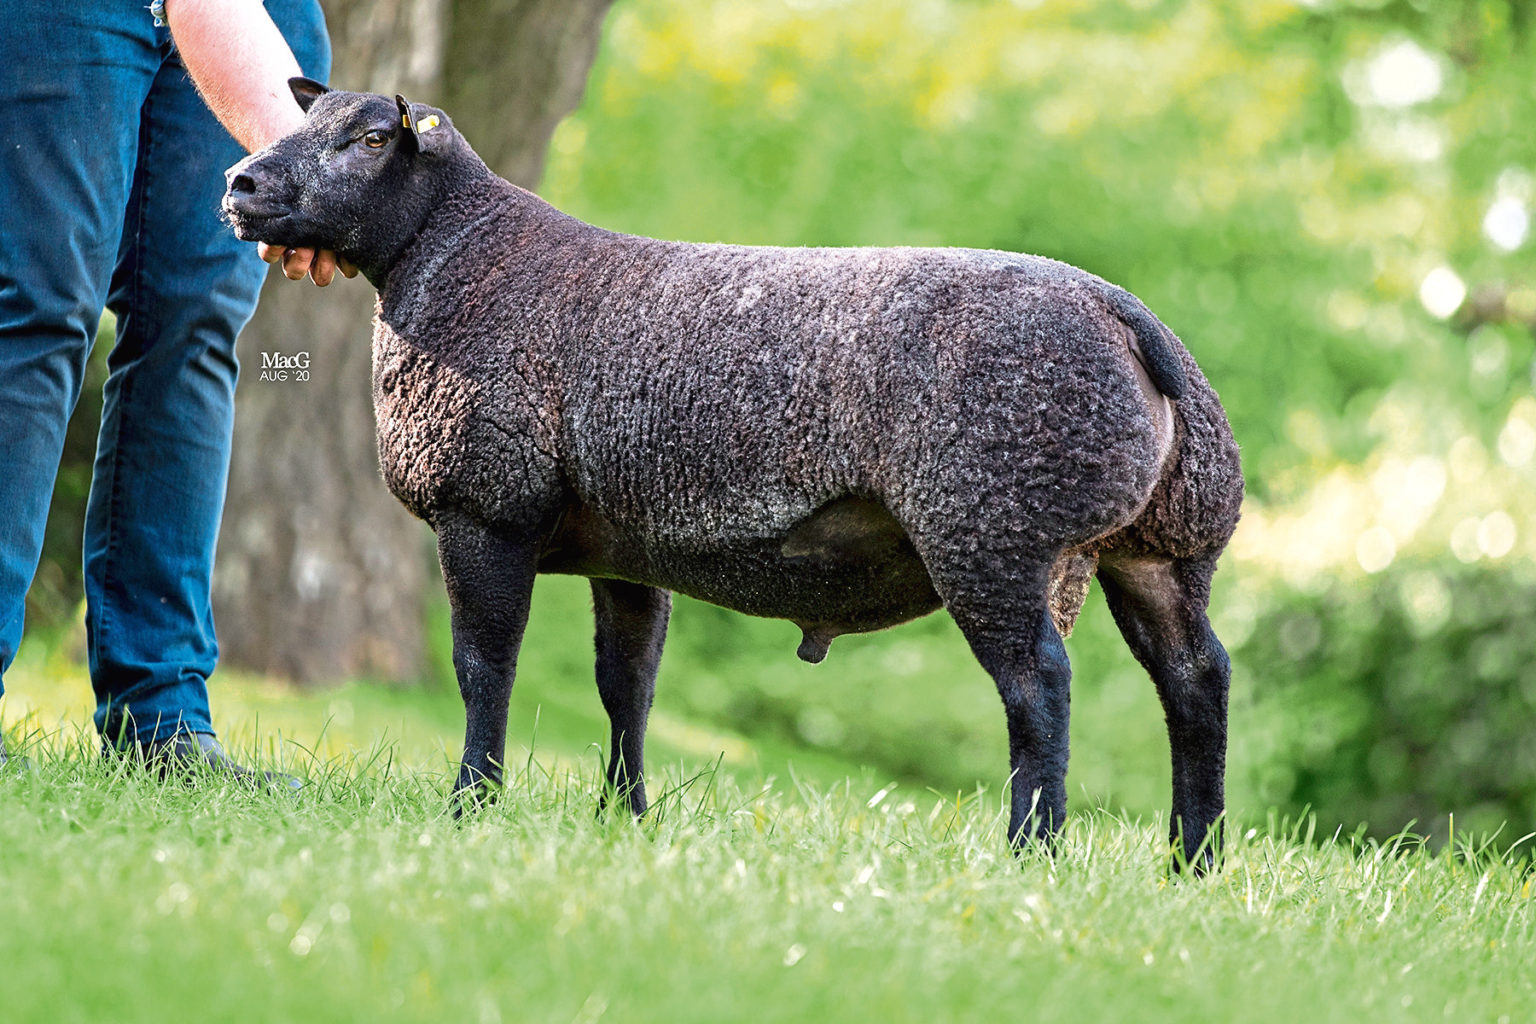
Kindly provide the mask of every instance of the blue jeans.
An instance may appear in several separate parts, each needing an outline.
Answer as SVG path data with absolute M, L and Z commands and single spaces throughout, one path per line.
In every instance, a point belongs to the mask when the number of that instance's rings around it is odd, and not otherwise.
M 0 679 L 20 644 L 26 593 L 37 567 L 68 418 L 77 401 L 101 309 L 111 308 L 117 319 L 83 539 L 89 668 L 98 706 L 96 725 L 109 740 L 154 740 L 182 731 L 211 731 L 206 684 L 218 657 L 210 599 L 212 565 L 227 479 L 236 375 L 235 338 L 253 311 L 266 266 L 220 219 L 223 171 L 244 154 L 199 99 L 164 27 L 157 27 L 142 0 L 25 0 L 10 9 L 0 44 L 0 325 Z M 329 70 L 329 45 L 317 0 L 268 0 L 266 6 L 307 75 L 323 81 Z

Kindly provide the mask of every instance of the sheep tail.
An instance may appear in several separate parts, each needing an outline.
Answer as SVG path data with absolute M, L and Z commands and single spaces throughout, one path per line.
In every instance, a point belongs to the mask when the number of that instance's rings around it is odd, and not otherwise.
M 1129 292 L 1102 280 L 1095 280 L 1095 290 L 1113 313 L 1133 331 L 1140 353 L 1133 352 L 1142 363 L 1152 381 L 1167 398 L 1178 401 L 1188 390 L 1186 373 L 1176 350 L 1176 339 L 1142 302 Z

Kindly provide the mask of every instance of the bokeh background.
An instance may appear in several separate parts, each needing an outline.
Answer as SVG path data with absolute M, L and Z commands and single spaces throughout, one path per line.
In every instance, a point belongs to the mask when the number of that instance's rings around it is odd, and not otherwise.
M 671 238 L 793 245 L 964 245 L 1041 253 L 1079 265 L 1135 291 L 1181 336 L 1223 398 L 1242 448 L 1249 500 L 1218 578 L 1212 616 L 1235 661 L 1228 803 L 1240 818 L 1314 811 L 1322 827 L 1391 832 L 1503 829 L 1510 840 L 1536 829 L 1536 522 L 1529 505 L 1536 476 L 1536 297 L 1530 209 L 1536 198 L 1536 5 L 1519 0 L 921 0 L 896 5 L 882 0 L 624 0 L 592 11 L 599 43 L 579 106 L 552 128 L 538 191 L 564 210 L 605 227 Z M 660 679 L 655 749 L 687 767 L 722 762 L 749 772 L 861 773 L 949 793 L 1002 785 L 1007 744 L 995 691 L 943 614 L 878 635 L 841 638 L 820 667 L 796 661 L 797 630 L 679 599 Z M 455 755 L 459 722 L 440 586 L 427 574 L 411 583 L 421 654 L 314 671 L 236 658 L 214 684 L 215 709 L 233 734 L 365 746 L 384 731 L 424 758 Z M 1168 806 L 1167 748 L 1158 701 L 1094 594 L 1074 635 L 1073 802 L 1153 814 Z M 86 689 L 79 658 L 79 532 L 110 319 L 60 478 L 47 555 L 31 600 L 32 635 L 9 679 L 5 719 L 47 729 L 81 718 Z M 557 759 L 595 759 L 607 732 L 591 681 L 589 600 L 583 580 L 542 580 L 514 700 L 514 741 Z M 245 560 L 239 585 L 222 583 L 220 629 L 232 636 L 258 617 L 240 610 L 252 576 L 296 574 L 293 557 Z M 461 25 L 439 47 L 424 99 L 481 93 L 457 51 Z M 313 415 L 315 392 L 296 387 L 256 392 L 248 372 L 241 400 Z M 260 458 L 280 476 L 304 461 L 314 437 L 264 442 Z M 358 484 L 389 503 L 355 445 Z M 429 545 L 418 529 L 397 557 L 420 560 Z M 317 513 L 306 529 L 340 532 L 347 524 Z M 304 642 L 279 632 L 257 646 L 275 650 Z M 338 34 L 355 4 L 328 4 Z M 251 505 L 236 483 L 230 516 Z

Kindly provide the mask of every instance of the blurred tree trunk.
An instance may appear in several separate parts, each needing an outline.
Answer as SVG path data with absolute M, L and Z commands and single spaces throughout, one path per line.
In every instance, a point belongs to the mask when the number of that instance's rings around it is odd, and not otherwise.
M 491 167 L 508 180 L 532 189 L 540 177 L 551 135 L 559 122 L 579 104 L 597 50 L 602 22 L 613 0 L 456 0 L 451 4 L 443 106 Z
M 257 313 L 238 343 L 242 365 L 231 476 L 215 577 L 215 604 L 224 663 L 305 682 L 361 677 L 412 680 L 422 668 L 424 607 L 435 578 L 429 533 L 386 492 L 378 473 L 370 386 L 373 291 L 360 279 L 318 290 L 271 273 Z M 323 0 L 334 45 L 334 86 L 403 95 L 442 106 L 495 170 L 525 187 L 536 183 L 554 126 L 580 102 L 609 0 Z M 310 353 L 308 379 L 263 380 L 263 353 Z

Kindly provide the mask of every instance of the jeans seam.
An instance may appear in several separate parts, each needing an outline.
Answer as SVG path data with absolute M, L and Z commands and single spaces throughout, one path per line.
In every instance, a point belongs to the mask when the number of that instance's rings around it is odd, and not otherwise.
M 131 374 L 125 374 L 119 395 L 117 415 L 113 425 L 114 448 L 106 555 L 103 561 L 101 609 L 98 630 L 98 644 L 105 637 L 110 619 L 113 596 L 110 583 L 120 551 L 120 525 L 123 519 L 121 478 L 122 472 L 121 419 L 130 403 L 133 387 Z M 141 309 L 141 276 L 143 272 L 142 245 L 143 225 L 151 187 L 150 167 L 155 138 L 150 114 L 154 99 L 152 90 L 146 97 L 141 112 L 141 123 L 145 125 L 145 142 L 137 157 L 136 175 L 141 175 L 141 186 L 132 226 L 132 250 L 135 254 L 135 264 L 130 281 L 127 309 Z M 139 728 L 130 709 L 124 709 L 136 740 Z M 114 337 L 114 347 L 122 341 L 120 333 Z M 159 731 L 158 715 L 154 729 Z

